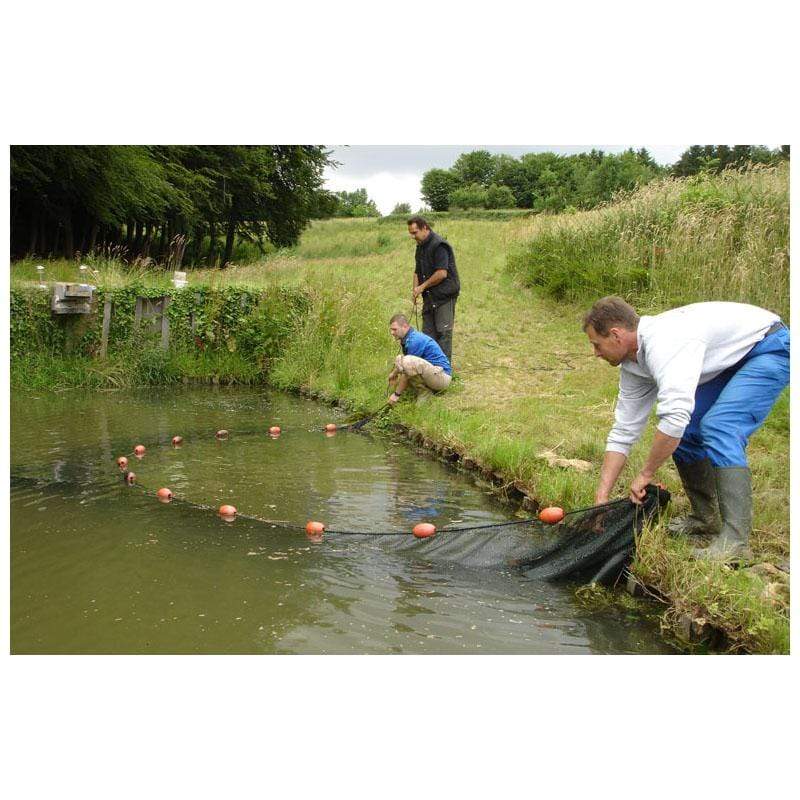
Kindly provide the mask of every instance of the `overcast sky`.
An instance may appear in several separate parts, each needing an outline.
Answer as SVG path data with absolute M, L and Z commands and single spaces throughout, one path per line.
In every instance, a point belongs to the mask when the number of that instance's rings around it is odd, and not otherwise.
M 689 145 L 576 145 L 570 146 L 548 145 L 525 146 L 465 145 L 407 146 L 379 145 L 354 145 L 350 146 L 332 146 L 334 160 L 341 163 L 339 167 L 325 170 L 326 186 L 331 191 L 351 191 L 365 187 L 370 198 L 374 200 L 382 214 L 389 213 L 398 202 L 408 202 L 414 212 L 424 204 L 420 195 L 420 184 L 423 173 L 432 168 L 450 168 L 461 153 L 481 149 L 496 153 L 504 153 L 517 157 L 525 153 L 549 151 L 567 155 L 598 149 L 612 153 L 621 152 L 633 146 L 635 150 L 644 146 L 659 164 L 670 164 L 675 162 Z

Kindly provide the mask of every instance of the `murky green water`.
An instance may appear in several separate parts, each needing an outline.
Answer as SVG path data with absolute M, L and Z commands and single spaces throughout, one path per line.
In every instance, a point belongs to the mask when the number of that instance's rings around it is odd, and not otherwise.
M 12 397 L 11 473 L 48 482 L 11 481 L 11 638 L 14 653 L 668 653 L 655 624 L 634 612 L 589 610 L 576 600 L 573 588 L 532 581 L 506 568 L 472 568 L 425 556 L 425 542 L 391 537 L 327 536 L 321 544 L 311 544 L 302 532 L 243 519 L 227 524 L 212 512 L 179 503 L 162 504 L 140 490 L 123 485 L 114 460 L 140 442 L 149 447 L 143 459 L 130 458 L 141 485 L 154 489 L 164 485 L 193 502 L 214 507 L 228 501 L 247 514 L 299 523 L 318 518 L 332 528 L 352 530 L 408 530 L 417 522 L 476 524 L 511 519 L 510 512 L 464 477 L 388 438 L 346 433 L 329 437 L 317 430 L 338 413 L 311 402 L 267 391 L 200 388 Z M 212 433 L 223 427 L 232 433 L 227 441 L 217 441 Z M 275 440 L 263 432 L 274 423 L 284 430 Z M 187 440 L 179 450 L 169 444 L 176 433 Z M 479 531 L 472 540 L 480 549 Z

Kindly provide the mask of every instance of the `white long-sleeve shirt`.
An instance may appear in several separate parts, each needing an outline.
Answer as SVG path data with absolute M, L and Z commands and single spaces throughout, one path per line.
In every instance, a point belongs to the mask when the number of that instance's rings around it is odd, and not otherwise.
M 655 316 L 641 316 L 638 328 L 638 349 L 635 361 L 622 361 L 614 425 L 607 439 L 606 450 L 628 454 L 646 426 L 653 403 L 657 401 L 658 430 L 672 437 L 681 438 L 693 412 L 696 387 L 713 379 L 726 369 L 740 361 L 754 345 L 763 339 L 768 329 L 780 319 L 775 313 L 752 305 L 728 302 L 704 302 L 680 307 Z

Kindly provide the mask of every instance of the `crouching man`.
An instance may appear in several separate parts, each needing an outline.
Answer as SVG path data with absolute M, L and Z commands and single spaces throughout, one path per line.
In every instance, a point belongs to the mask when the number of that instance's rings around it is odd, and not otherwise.
M 609 435 L 595 502 L 606 502 L 632 448 L 645 427 L 651 407 L 655 402 L 659 425 L 644 465 L 630 486 L 630 499 L 638 504 L 659 467 L 672 455 L 691 506 L 691 515 L 673 526 L 680 532 L 714 534 L 712 545 L 695 553 L 700 557 L 736 560 L 748 557 L 752 514 L 751 478 L 746 455 L 748 439 L 763 423 L 789 379 L 789 331 L 775 313 L 751 305 L 727 302 L 706 302 L 680 307 L 655 316 L 640 316 L 621 298 L 607 297 L 597 301 L 584 318 L 583 326 L 596 355 L 621 369 L 615 423 Z
M 395 404 L 409 385 L 417 392 L 424 387 L 436 393 L 445 389 L 450 385 L 452 372 L 450 363 L 439 345 L 434 339 L 414 329 L 403 314 L 395 314 L 390 321 L 390 334 L 401 343 L 402 355 L 397 356 L 394 367 L 388 377 L 389 384 L 393 386 L 394 390 L 387 400 L 391 404 Z

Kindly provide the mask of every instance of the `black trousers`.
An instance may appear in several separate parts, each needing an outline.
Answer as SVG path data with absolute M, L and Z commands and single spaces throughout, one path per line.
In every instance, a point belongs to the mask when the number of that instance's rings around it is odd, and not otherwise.
M 454 324 L 456 297 L 443 302 L 424 304 L 422 313 L 423 321 L 422 332 L 434 339 L 439 345 L 448 359 L 452 364 L 452 334 Z

